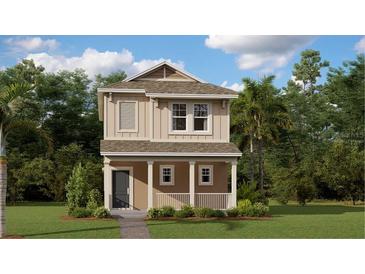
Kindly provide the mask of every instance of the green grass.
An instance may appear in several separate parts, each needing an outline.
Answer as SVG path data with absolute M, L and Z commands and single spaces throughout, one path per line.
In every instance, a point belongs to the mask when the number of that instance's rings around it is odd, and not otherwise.
M 7 224 L 7 234 L 21 236 L 27 238 L 34 238 L 39 239 L 44 238 L 57 239 L 55 238 L 72 239 L 101 239 L 120 238 L 120 231 L 118 222 L 114 219 L 100 220 L 62 220 L 62 216 L 67 215 L 65 205 L 58 203 L 23 203 L 13 206 L 7 206 L 6 212 Z
M 329 203 L 318 202 L 311 203 L 303 207 L 294 204 L 284 205 L 272 204 L 270 207 L 270 213 L 273 217 L 269 220 L 245 221 L 238 220 L 214 221 L 149 221 L 148 225 L 152 238 L 187 238 L 191 239 L 196 238 L 200 239 L 205 238 L 217 239 L 221 238 L 264 239 L 289 239 L 293 238 L 306 239 L 311 238 L 315 239 L 340 238 L 365 238 L 364 223 L 364 206 L 351 206 L 340 203 Z

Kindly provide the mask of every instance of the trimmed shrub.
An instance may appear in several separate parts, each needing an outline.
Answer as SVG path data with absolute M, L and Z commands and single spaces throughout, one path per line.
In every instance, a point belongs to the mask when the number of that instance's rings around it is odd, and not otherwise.
M 224 212 L 221 210 L 213 210 L 213 213 L 211 217 L 213 217 L 222 218 L 226 216 Z
M 157 219 L 160 215 L 161 217 L 161 210 L 157 208 L 150 208 L 147 213 L 148 218 L 153 219 Z
M 255 203 L 255 204 L 248 206 L 244 208 L 240 208 L 239 210 L 239 214 L 240 216 L 255 217 L 261 217 L 267 215 L 267 214 L 269 211 L 269 207 L 265 205 L 262 203 Z
M 175 209 L 173 207 L 169 206 L 165 206 L 160 209 L 160 216 L 165 217 L 173 217 L 175 214 Z
M 80 208 L 78 207 L 71 210 L 69 210 L 68 214 L 73 217 L 78 218 L 82 218 L 91 217 L 93 215 L 93 211 L 89 209 L 85 208 Z
M 111 217 L 110 211 L 107 209 L 103 207 L 99 207 L 94 210 L 93 215 L 97 218 L 107 218 Z
M 205 208 L 195 208 L 193 209 L 194 213 L 194 214 L 196 217 L 205 218 L 212 217 L 214 215 L 214 211 L 213 209 L 204 207 Z
M 176 211 L 174 216 L 178 218 L 185 218 L 192 217 L 194 216 L 194 212 L 193 208 L 189 205 L 184 205 L 181 209 L 181 210 Z
M 93 189 L 89 192 L 88 197 L 87 208 L 94 210 L 96 210 L 101 204 L 102 197 L 98 189 Z
M 239 214 L 239 209 L 235 207 L 236 208 L 231 208 L 226 210 L 226 213 L 228 217 L 237 217 Z

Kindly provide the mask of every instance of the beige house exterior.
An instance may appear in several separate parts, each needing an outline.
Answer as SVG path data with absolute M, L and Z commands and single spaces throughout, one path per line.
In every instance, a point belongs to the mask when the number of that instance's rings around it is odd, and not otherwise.
M 104 123 L 104 138 L 101 142 L 101 154 L 104 158 L 104 197 L 105 207 L 111 210 L 129 209 L 140 210 L 168 205 L 179 209 L 184 204 L 221 209 L 227 209 L 236 205 L 236 178 L 237 160 L 242 154 L 230 140 L 230 100 L 239 96 L 234 91 L 205 82 L 193 75 L 167 62 L 163 62 L 147 70 L 123 81 L 98 89 L 99 119 Z

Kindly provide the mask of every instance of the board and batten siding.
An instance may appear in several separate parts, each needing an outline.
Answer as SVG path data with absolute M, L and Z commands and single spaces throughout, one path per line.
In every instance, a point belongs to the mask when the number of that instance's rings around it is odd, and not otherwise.
M 141 139 L 159 141 L 196 141 L 225 142 L 229 142 L 229 130 L 228 113 L 229 109 L 228 104 L 223 108 L 221 100 L 174 100 L 160 99 L 153 103 L 153 119 L 151 119 L 151 104 L 149 98 L 142 94 L 123 94 L 113 93 L 111 102 L 106 94 L 105 99 L 104 97 L 106 121 L 104 121 L 105 133 L 105 139 L 125 139 L 136 140 Z M 173 134 L 169 133 L 169 125 L 170 121 L 169 108 L 169 102 L 198 103 L 209 103 L 211 107 L 211 114 L 212 119 L 211 124 L 212 128 L 211 133 L 203 134 L 196 134 L 192 133 L 186 134 Z M 138 101 L 138 125 L 137 132 L 118 132 L 119 125 L 118 124 L 118 101 Z M 153 120 L 152 131 L 150 130 L 150 121 Z M 151 132 L 153 132 L 153 138 L 151 138 Z
M 146 96 L 142 95 L 120 94 L 115 93 L 112 95 L 112 99 L 110 102 L 108 97 L 106 97 L 104 102 L 106 105 L 105 112 L 106 110 L 106 121 L 104 121 L 104 126 L 106 126 L 106 138 L 125 139 L 145 139 L 149 137 L 149 125 L 148 121 L 149 113 L 149 100 Z M 138 105 L 138 113 L 137 117 L 138 121 L 138 126 L 136 132 L 119 132 L 118 117 L 119 113 L 118 106 L 118 102 L 123 100 L 128 101 L 136 101 Z

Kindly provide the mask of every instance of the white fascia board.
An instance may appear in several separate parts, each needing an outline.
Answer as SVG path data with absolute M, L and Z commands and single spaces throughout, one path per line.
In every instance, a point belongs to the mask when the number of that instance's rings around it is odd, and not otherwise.
M 188 98 L 197 99 L 231 99 L 238 98 L 238 93 L 237 95 L 229 94 L 185 94 L 167 93 L 146 93 L 147 98 L 148 97 L 155 98 L 185 98 L 190 99 Z
M 111 93 L 109 92 L 118 93 L 145 93 L 145 90 L 143 89 L 135 89 L 117 88 L 98 88 L 97 91 L 99 93 Z
M 103 156 L 163 156 L 161 157 L 169 156 L 194 157 L 241 157 L 243 153 L 187 153 L 181 152 L 183 153 L 175 152 L 101 152 L 102 157 Z

